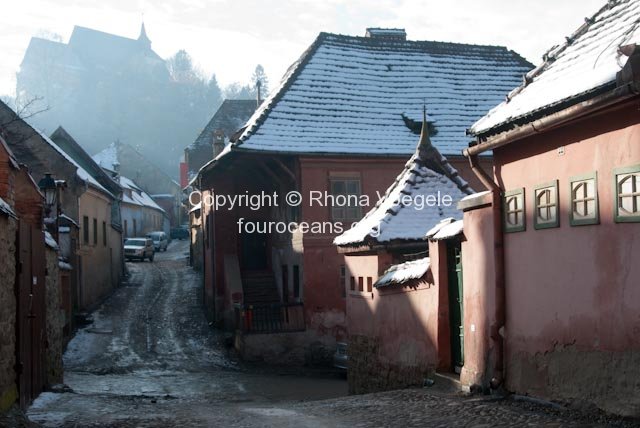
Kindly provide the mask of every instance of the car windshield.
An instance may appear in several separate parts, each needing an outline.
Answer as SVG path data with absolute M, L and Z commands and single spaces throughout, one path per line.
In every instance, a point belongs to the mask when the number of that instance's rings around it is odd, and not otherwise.
M 124 245 L 133 246 L 145 246 L 146 243 L 144 239 L 127 239 L 124 244 Z

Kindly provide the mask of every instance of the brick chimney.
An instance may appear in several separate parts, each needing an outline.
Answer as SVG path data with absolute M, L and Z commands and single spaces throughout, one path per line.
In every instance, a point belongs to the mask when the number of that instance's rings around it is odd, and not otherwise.
M 212 133 L 213 141 L 213 152 L 214 158 L 217 156 L 221 153 L 225 146 L 225 138 L 224 131 L 221 129 L 217 129 Z
M 407 37 L 405 29 L 391 28 L 367 28 L 366 30 L 365 37 L 370 38 L 383 40 L 398 41 L 406 41 Z

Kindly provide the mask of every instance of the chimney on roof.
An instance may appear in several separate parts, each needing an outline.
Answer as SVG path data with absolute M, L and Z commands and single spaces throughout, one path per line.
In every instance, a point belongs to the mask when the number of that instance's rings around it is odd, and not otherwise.
M 224 131 L 221 129 L 217 129 L 212 133 L 213 141 L 212 145 L 213 147 L 213 154 L 214 158 L 218 156 L 223 150 L 225 146 L 225 138 Z
M 367 28 L 366 30 L 365 37 L 369 38 L 385 40 L 398 41 L 406 41 L 407 38 L 405 29 L 393 28 Z

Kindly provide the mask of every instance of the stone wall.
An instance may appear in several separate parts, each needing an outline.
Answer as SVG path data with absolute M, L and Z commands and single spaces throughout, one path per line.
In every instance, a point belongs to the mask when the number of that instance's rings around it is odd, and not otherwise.
M 63 377 L 62 349 L 63 345 L 63 328 L 65 321 L 65 316 L 62 305 L 59 280 L 60 276 L 58 261 L 58 253 L 50 248 L 46 248 L 46 324 L 47 346 L 45 358 L 46 370 L 45 374 L 46 376 L 45 382 L 49 386 L 62 383 Z
M 234 347 L 244 361 L 261 362 L 270 365 L 305 366 L 310 367 L 327 367 L 331 365 L 331 360 L 336 348 L 336 340 L 328 336 L 320 336 L 312 330 L 301 332 L 277 333 L 269 334 L 248 334 L 236 333 Z
M 348 386 L 350 394 L 360 394 L 404 388 L 412 386 L 422 386 L 426 378 L 435 371 L 435 366 L 427 361 L 418 362 L 412 365 L 391 361 L 381 355 L 380 342 L 379 338 L 357 335 L 352 335 L 349 340 L 348 349 Z
M 0 216 L 0 254 L 3 254 L 0 258 L 0 412 L 7 410 L 17 399 L 15 367 L 16 326 L 15 327 L 16 313 L 15 284 L 15 242 L 17 222 L 13 219 L 5 216 Z

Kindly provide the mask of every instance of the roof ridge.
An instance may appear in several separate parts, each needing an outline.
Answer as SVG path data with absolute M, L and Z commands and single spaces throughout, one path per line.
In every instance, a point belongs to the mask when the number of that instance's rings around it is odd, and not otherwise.
M 252 121 L 253 117 L 257 115 L 256 119 L 251 128 L 244 127 L 240 136 L 236 141 L 232 142 L 232 147 L 240 146 L 246 138 L 249 131 L 253 133 L 259 128 L 269 115 L 273 109 L 284 95 L 312 57 L 328 33 L 321 32 L 314 41 L 292 65 L 287 70 L 284 75 L 279 88 L 276 92 L 264 101 L 248 121 L 248 123 Z
M 527 73 L 523 76 L 523 83 L 509 92 L 506 98 L 507 103 L 516 95 L 526 88 L 532 80 L 546 70 L 548 66 L 555 62 L 558 55 L 565 51 L 568 47 L 572 45 L 574 41 L 587 32 L 596 21 L 596 17 L 618 5 L 623 1 L 629 0 L 608 0 L 606 4 L 602 6 L 599 10 L 589 17 L 585 17 L 585 22 L 582 24 L 568 36 L 566 36 L 564 44 L 552 46 L 543 55 L 543 62 L 532 70 Z
M 386 44 L 393 45 L 412 44 L 417 45 L 425 45 L 430 44 L 463 47 L 490 48 L 497 49 L 503 49 L 508 52 L 512 51 L 503 45 L 480 44 L 472 43 L 465 43 L 449 41 L 435 40 L 412 40 L 408 39 L 404 40 L 392 39 L 376 38 L 364 36 L 344 34 L 337 33 L 321 32 L 326 37 L 333 37 L 347 39 L 355 39 L 367 42 L 371 44 L 375 44 L 382 45 Z

